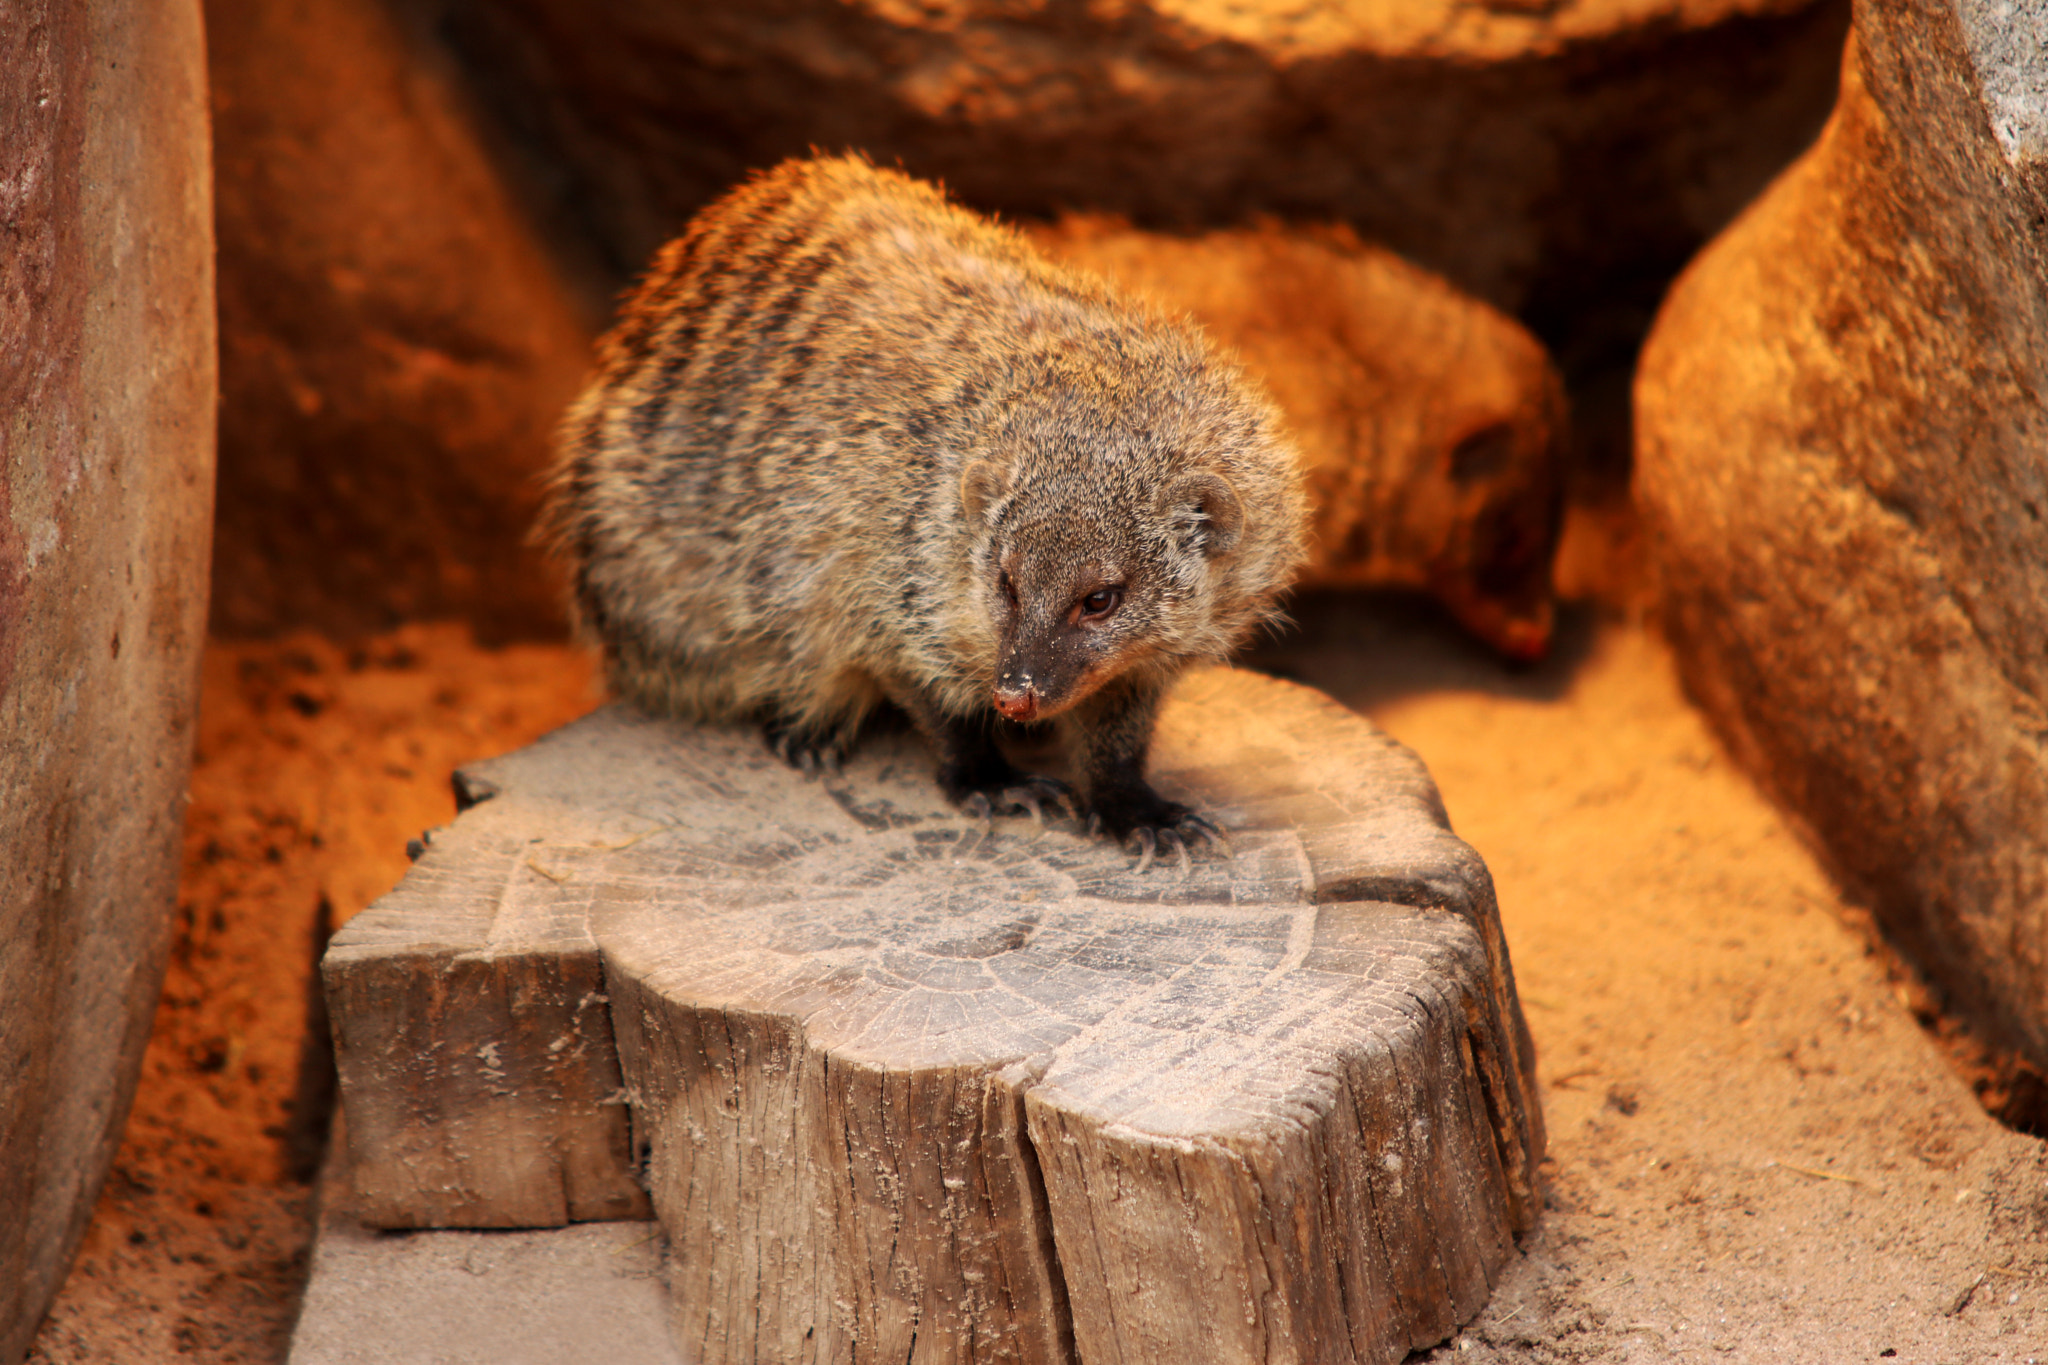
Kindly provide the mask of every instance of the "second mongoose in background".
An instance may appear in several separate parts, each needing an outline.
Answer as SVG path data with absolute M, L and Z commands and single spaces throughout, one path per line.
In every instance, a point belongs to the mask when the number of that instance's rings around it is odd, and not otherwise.
M 1267 619 L 1304 556 L 1305 504 L 1295 454 L 1261 392 L 1190 325 L 1120 298 L 1096 277 L 1053 266 L 1017 234 L 954 205 L 935 187 L 851 157 L 793 160 L 728 192 L 661 250 L 599 345 L 598 374 L 566 415 L 543 528 L 571 568 L 579 625 L 601 645 L 613 688 L 650 710 L 703 721 L 756 720 L 792 762 L 835 759 L 879 702 L 898 705 L 937 748 L 944 794 L 977 813 L 1031 809 L 1068 793 L 1062 784 L 1018 772 L 996 746 L 997 722 L 1059 721 L 1090 823 L 1151 853 L 1216 829 L 1200 815 L 1155 793 L 1142 775 L 1158 703 L 1169 682 L 1191 662 L 1220 659 Z

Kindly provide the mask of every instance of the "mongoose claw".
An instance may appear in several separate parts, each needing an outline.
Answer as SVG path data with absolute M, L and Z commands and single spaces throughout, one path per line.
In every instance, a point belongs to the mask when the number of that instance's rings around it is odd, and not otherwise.
M 1197 836 L 1228 858 L 1235 855 L 1221 828 L 1206 817 L 1181 804 L 1160 798 L 1148 788 L 1139 786 L 1097 795 L 1091 800 L 1088 826 L 1091 834 L 1102 830 L 1127 848 L 1135 841 L 1140 857 L 1137 872 L 1146 871 L 1165 848 L 1172 848 L 1184 876 L 1191 874 L 1193 843 Z
M 1192 860 L 1186 841 L 1177 828 L 1169 827 L 1157 830 L 1147 826 L 1142 826 L 1132 832 L 1131 839 L 1139 846 L 1140 856 L 1134 873 L 1142 875 L 1152 866 L 1163 848 L 1171 848 L 1177 859 L 1179 880 L 1185 880 L 1192 874 Z
M 1190 813 L 1180 821 L 1180 829 L 1201 835 L 1208 845 L 1216 849 L 1227 859 L 1234 859 L 1234 849 L 1222 829 L 1201 815 Z
M 1011 770 L 993 776 L 993 780 L 949 781 L 942 774 L 941 783 L 949 798 L 958 808 L 986 822 L 995 816 L 1029 814 L 1042 828 L 1046 823 L 1045 813 L 1048 805 L 1077 814 L 1076 800 L 1067 784 L 1053 778 L 1021 773 Z
M 1158 846 L 1158 836 L 1151 827 L 1139 827 L 1132 836 L 1140 847 L 1140 858 L 1134 873 L 1141 875 L 1145 873 L 1153 863 Z
M 1055 779 L 1039 776 L 1030 776 L 1017 783 L 1004 787 L 995 794 L 996 809 L 1003 813 L 1027 813 L 1042 827 L 1045 823 L 1044 806 L 1049 803 L 1077 817 L 1078 813 L 1073 793 L 1066 784 Z
M 809 776 L 840 772 L 844 753 L 839 742 L 769 723 L 763 726 L 763 737 L 769 750 L 781 761 Z
M 1169 843 L 1177 856 L 1178 864 L 1178 879 L 1185 881 L 1191 876 L 1192 866 L 1191 856 L 1185 839 L 1177 829 L 1168 828 L 1160 833 L 1162 842 Z

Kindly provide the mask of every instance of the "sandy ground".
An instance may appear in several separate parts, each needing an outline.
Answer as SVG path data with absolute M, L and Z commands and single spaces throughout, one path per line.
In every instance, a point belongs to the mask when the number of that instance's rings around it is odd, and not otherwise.
M 589 709 L 597 699 L 586 660 L 562 647 L 479 651 L 459 627 L 412 627 L 345 651 L 317 638 L 262 645 L 211 645 L 205 656 L 199 742 L 186 830 L 177 940 L 125 1139 L 71 1274 L 28 1357 L 31 1362 L 282 1361 L 303 1282 L 313 1214 L 311 1192 L 331 1101 L 332 1069 L 308 984 L 323 935 L 394 883 L 406 868 L 405 841 L 453 817 L 449 775 L 455 764 L 515 747 Z
M 1437 776 L 1458 829 L 1493 866 L 1523 1001 L 1537 1042 L 1551 1139 L 1548 1212 L 1480 1319 L 1430 1358 L 1446 1361 L 2048 1362 L 2048 1163 L 2042 1143 L 1994 1123 L 1913 1013 L 1911 987 L 1681 698 L 1667 651 L 1638 625 L 1584 608 L 1567 613 L 1556 657 L 1537 672 L 1508 674 L 1415 603 L 1332 595 L 1301 604 L 1302 630 L 1264 662 L 1329 690 L 1420 751 Z M 309 1186 L 328 1087 L 307 985 L 318 940 L 403 872 L 405 839 L 453 815 L 446 777 L 455 763 L 512 748 L 593 704 L 588 665 L 568 649 L 479 650 L 455 628 L 411 628 L 348 653 L 317 640 L 210 649 L 177 949 L 128 1136 L 76 1267 L 29 1358 L 37 1363 L 281 1360 L 311 1231 Z
M 1558 658 L 1538 672 L 1513 678 L 1422 615 L 1372 613 L 1354 600 L 1307 604 L 1302 637 L 1269 660 L 1368 714 L 1427 759 L 1458 831 L 1489 860 L 1538 1061 L 1550 1137 L 1547 1215 L 1477 1323 L 1432 1357 L 1443 1361 L 2048 1362 L 2048 1150 L 1994 1122 L 1909 1010 L 1910 991 L 1775 812 L 1731 764 L 1680 694 L 1668 651 L 1641 628 L 1579 612 L 1567 620 Z

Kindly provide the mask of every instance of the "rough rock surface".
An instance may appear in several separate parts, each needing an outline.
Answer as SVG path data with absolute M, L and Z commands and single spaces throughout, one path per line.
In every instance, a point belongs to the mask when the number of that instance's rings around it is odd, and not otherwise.
M 1652 527 L 1668 619 L 1688 685 L 1748 767 L 1802 822 L 1889 932 L 1992 1037 L 2048 1067 L 2048 519 L 2048 52 L 2048 5 L 1876 0 L 1859 6 L 1839 107 L 1820 142 L 1686 274 L 1659 319 L 1639 375 L 1639 498 Z
M 520 636 L 561 630 L 560 596 L 538 553 L 525 545 L 554 423 L 583 377 L 593 322 L 506 182 L 431 45 L 411 41 L 381 0 L 316 0 L 300 5 L 214 0 L 206 6 L 218 161 L 222 407 L 213 628 L 232 634 L 266 634 L 308 627 L 343 636 L 417 617 L 467 616 L 486 637 Z
M 0 1362 L 18 1361 L 65 1272 L 121 1133 L 162 975 L 171 926 L 201 638 L 213 457 L 214 335 L 204 53 L 196 3 L 54 5 L 33 0 L 0 13 L 0 337 Z
M 976 206 L 1042 216 L 1062 207 L 1115 211 L 1154 225 L 1237 222 L 1256 211 L 1345 222 L 1557 335 L 1591 330 L 1596 351 L 1612 341 L 1597 303 L 1636 300 L 1639 319 L 1672 270 L 1808 139 L 1826 110 L 1845 0 L 1408 0 L 1280 14 L 1198 0 L 1017 6 L 1004 0 L 790 0 L 766 6 L 510 3 L 319 0 L 291 7 L 221 0 L 208 6 L 218 148 L 223 401 L 213 625 L 237 636 L 311 627 L 344 636 L 418 617 L 465 616 L 488 638 L 552 633 L 561 616 L 549 570 L 525 542 L 552 425 L 581 378 L 606 299 L 690 213 L 746 172 L 813 146 L 857 146 L 945 180 Z
M 1812 137 L 1828 109 L 1846 5 L 1842 0 L 1384 0 L 1344 5 L 1257 6 L 1206 0 L 1105 0 L 1023 4 L 1008 0 L 787 0 L 765 5 L 690 5 L 634 0 L 597 10 L 565 0 L 439 0 L 442 23 L 503 116 L 561 168 L 561 187 L 623 272 L 632 270 L 697 207 L 745 172 L 817 146 L 858 148 L 944 182 L 980 208 L 1042 216 L 1060 208 L 1111 211 L 1148 225 L 1216 224 L 1259 212 L 1346 222 L 1515 312 L 1581 312 L 1594 295 L 1660 284 Z
M 519 1226 L 588 1216 L 640 1166 L 672 1245 L 673 1323 L 692 1359 L 1392 1362 L 1471 1316 L 1535 1212 L 1542 1131 L 1526 1037 L 1484 864 L 1450 830 L 1416 758 L 1306 688 L 1213 669 L 1182 680 L 1162 717 L 1152 778 L 1232 830 L 1236 857 L 1144 867 L 1106 841 L 1016 820 L 986 828 L 947 808 L 913 737 L 874 735 L 840 775 L 806 780 L 768 755 L 753 734 L 674 726 L 613 707 L 458 778 L 476 805 L 433 840 L 405 883 L 338 934 L 326 958 L 357 1210 L 375 1225 Z
M 1540 343 L 1511 318 L 1345 229 L 1288 229 L 1272 223 L 1184 238 L 1140 231 L 1100 218 L 1074 217 L 1033 234 L 1049 254 L 1100 273 L 1172 311 L 1190 313 L 1267 384 L 1302 452 L 1314 508 L 1307 583 L 1413 587 L 1431 591 L 1465 627 L 1510 658 L 1534 659 L 1548 646 L 1552 623 L 1551 570 L 1564 494 L 1565 407 L 1562 386 Z

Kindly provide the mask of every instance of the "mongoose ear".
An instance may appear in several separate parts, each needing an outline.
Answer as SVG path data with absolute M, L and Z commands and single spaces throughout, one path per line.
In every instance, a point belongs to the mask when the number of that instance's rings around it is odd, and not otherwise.
M 963 508 L 968 519 L 977 521 L 983 519 L 988 507 L 1008 491 L 1007 480 L 997 466 L 987 460 L 975 459 L 968 462 L 961 476 L 960 494 Z
M 1218 474 L 1203 472 L 1184 475 L 1169 486 L 1165 511 L 1185 540 L 1212 558 L 1225 554 L 1235 546 L 1243 529 L 1244 515 L 1243 504 L 1232 486 Z

